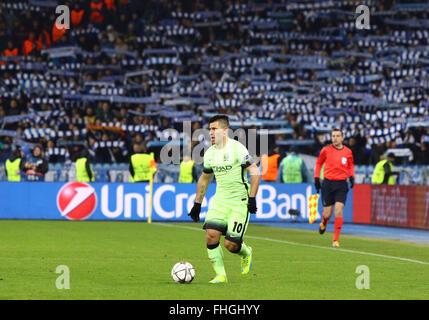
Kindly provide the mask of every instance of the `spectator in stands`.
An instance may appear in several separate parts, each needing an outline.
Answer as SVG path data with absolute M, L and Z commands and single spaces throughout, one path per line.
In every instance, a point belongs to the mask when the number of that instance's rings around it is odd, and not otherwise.
M 166 129 L 171 128 L 170 124 L 170 120 L 167 118 L 162 118 L 161 121 L 161 128 L 162 130 Z
M 360 159 L 363 152 L 362 148 L 360 148 L 355 137 L 351 137 L 348 142 L 348 146 L 352 152 L 353 156 L 354 163 L 357 164 L 361 163 Z
M 101 108 L 97 110 L 97 118 L 101 120 L 101 122 L 108 122 L 112 121 L 112 114 L 111 110 L 110 105 L 108 102 L 104 102 L 102 103 L 101 104 Z
M 413 133 L 410 129 L 409 129 L 402 133 L 401 134 L 401 138 L 399 139 L 400 143 L 399 143 L 398 147 L 403 148 L 409 148 L 414 154 L 417 150 L 416 141 L 416 139 Z
M 10 157 L 12 152 L 11 143 L 9 137 L 6 137 L 3 142 L 4 143 L 0 143 L 0 162 L 4 162 Z
M 152 92 L 149 84 L 148 79 L 146 76 L 143 76 L 142 79 L 142 91 L 141 89 L 142 96 L 150 96 Z
M 56 22 L 55 16 L 51 16 L 51 20 L 53 21 L 52 26 L 51 32 L 52 36 L 52 43 L 54 46 L 54 44 L 58 45 L 62 42 L 60 41 L 66 41 L 67 28 L 67 25 L 62 25 Z
M 117 32 L 114 30 L 113 25 L 108 25 L 106 29 L 106 33 L 108 42 L 112 44 L 112 46 L 114 46 L 116 42 L 116 39 L 118 36 Z
M 115 31 L 116 29 L 119 33 L 124 34 L 127 30 L 128 27 L 127 16 L 125 13 L 121 13 L 119 16 L 116 16 L 117 19 L 115 20 L 114 25 Z
M 146 136 L 144 138 L 144 142 L 143 140 L 144 145 L 148 146 L 148 145 L 150 142 L 155 140 L 156 139 L 155 135 L 151 132 L 148 132 Z
M 95 154 L 95 158 L 96 158 L 95 162 L 100 163 L 114 163 L 114 157 L 112 152 L 110 148 L 106 146 L 101 146 L 96 149 Z M 109 141 L 109 137 L 107 133 L 105 131 L 102 135 L 101 141 L 102 143 L 104 142 L 105 143 Z
M 10 38 L 10 34 L 8 34 L 8 27 L 5 20 L 4 22 L 3 19 L 0 22 L 0 43 L 6 43 Z M 8 19 L 5 16 L 4 14 L 2 18 L 4 18 Z
M 420 143 L 422 144 L 425 143 L 429 143 L 429 128 L 426 128 L 425 131 L 425 133 L 421 135 Z
M 374 144 L 371 149 L 370 159 L 369 160 L 369 164 L 373 164 L 373 165 L 377 164 L 380 160 L 381 155 L 387 150 L 385 143 L 377 143 L 379 144 Z
M 103 0 L 92 0 L 90 4 L 90 19 L 89 17 L 90 22 L 96 25 L 100 25 L 102 24 L 104 20 L 105 10 L 105 6 Z
M 37 51 L 51 47 L 52 44 L 50 35 L 48 31 L 41 26 L 38 20 L 34 20 L 33 23 L 32 30 L 36 31 L 35 32 L 36 42 L 36 47 Z
M 117 50 L 128 50 L 129 48 L 128 49 L 128 44 L 124 42 L 120 36 L 117 36 L 115 41 L 114 48 Z
M 297 117 L 291 116 L 289 118 L 290 124 L 294 131 L 293 136 L 294 139 L 303 139 L 306 135 L 306 131 L 303 125 L 299 123 L 297 123 L 296 118 Z
M 8 40 L 7 47 L 4 51 L 4 56 L 18 56 L 18 48 L 14 46 L 13 42 Z
M 65 161 L 64 156 L 54 154 L 50 154 L 52 155 L 49 155 L 48 160 L 49 163 L 54 163 L 63 162 Z M 53 140 L 49 140 L 47 143 L 47 150 L 49 150 L 55 148 L 55 143 Z
M 24 55 L 28 55 L 32 52 L 36 50 L 37 46 L 35 36 L 35 32 L 31 31 L 33 32 L 29 32 L 27 40 L 25 40 L 23 45 L 22 52 Z
M 429 152 L 428 143 L 422 143 L 418 149 L 414 152 L 415 164 L 420 165 L 429 165 Z
M 123 150 L 120 149 L 122 148 L 117 147 L 113 147 L 112 150 L 113 155 L 115 164 L 116 163 L 124 163 L 129 161 L 127 156 L 125 155 Z
M 23 44 L 26 39 L 28 36 L 28 34 L 29 30 L 25 28 L 25 26 L 21 23 L 21 19 L 17 19 L 13 21 L 12 34 L 13 39 L 19 43 Z
M 136 12 L 132 12 L 131 15 L 131 20 L 130 24 L 132 24 L 134 30 L 137 35 L 141 35 L 143 33 L 144 29 L 144 27 L 138 13 Z
M 71 23 L 73 28 L 75 28 L 81 25 L 82 24 L 84 24 L 84 20 L 85 10 L 82 8 L 80 3 L 78 2 L 76 2 L 72 5 L 74 6 L 71 12 Z
M 21 111 L 18 105 L 18 102 L 14 99 L 13 98 L 10 102 L 8 111 L 7 112 L 8 115 L 10 116 L 15 115 L 19 115 Z
M 314 137 L 314 145 L 313 145 L 311 154 L 316 155 L 318 155 L 325 144 L 323 140 L 323 135 L 321 134 L 316 134 Z M 327 143 L 326 144 L 327 146 Z
M 33 150 L 32 153 L 28 159 L 22 162 L 22 170 L 26 176 L 27 181 L 44 181 L 44 177 L 48 170 L 48 162 L 45 158 L 42 146 L 40 145 L 36 145 Z
M 119 115 L 118 116 L 121 123 L 125 124 L 129 122 L 129 118 L 128 111 L 126 107 L 121 107 L 119 113 Z
M 88 121 L 88 124 L 94 124 L 96 119 L 96 114 L 95 116 L 94 111 L 92 107 L 88 107 L 86 110 L 86 115 L 85 113 L 84 119 Z

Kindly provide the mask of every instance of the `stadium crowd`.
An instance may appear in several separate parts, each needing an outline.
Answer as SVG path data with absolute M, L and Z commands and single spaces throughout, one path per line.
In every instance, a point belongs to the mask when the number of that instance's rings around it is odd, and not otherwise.
M 293 147 L 298 152 L 317 156 L 323 146 L 329 143 L 331 128 L 343 129 L 346 144 L 352 149 L 356 164 L 376 164 L 387 150 L 409 149 L 412 154 L 411 163 L 429 165 L 429 130 L 428 107 L 429 79 L 428 20 L 429 6 L 426 2 L 409 4 L 399 1 L 365 1 L 371 12 L 369 30 L 357 30 L 356 25 L 356 1 L 253 1 L 94 0 L 90 1 L 64 1 L 70 10 L 70 25 L 56 21 L 60 14 L 55 11 L 57 4 L 49 1 L 4 1 L 0 5 L 0 156 L 3 163 L 18 145 L 28 154 L 37 145 L 49 162 L 73 161 L 84 145 L 89 149 L 96 163 L 128 163 L 134 144 L 143 144 L 159 158 L 159 150 L 168 128 L 183 132 L 182 121 L 191 121 L 193 130 L 204 127 L 208 118 L 217 113 L 228 113 L 233 128 L 268 129 L 270 146 L 279 146 L 283 154 Z

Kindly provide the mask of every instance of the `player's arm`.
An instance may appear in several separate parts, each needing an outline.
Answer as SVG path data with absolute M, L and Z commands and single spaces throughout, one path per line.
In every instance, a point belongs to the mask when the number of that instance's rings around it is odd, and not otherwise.
M 203 171 L 203 172 L 198 180 L 197 187 L 197 192 L 195 200 L 196 203 L 201 204 L 204 198 L 206 192 L 212 175 L 211 173 L 207 173 Z
M 241 144 L 237 144 L 238 148 L 236 150 L 238 158 L 237 158 L 241 163 L 241 167 L 249 172 L 250 176 L 250 181 L 251 187 L 248 196 L 248 212 L 252 213 L 256 213 L 257 210 L 255 198 L 259 187 L 261 174 L 251 155 L 249 153 L 247 149 Z
M 315 183 L 316 192 L 319 193 L 319 192 L 321 188 L 320 179 L 320 175 L 321 169 L 326 159 L 326 150 L 327 149 L 323 148 L 318 158 L 317 159 L 315 169 L 314 183 Z
M 315 178 L 320 178 L 320 175 L 321 169 L 326 159 L 326 150 L 327 149 L 323 148 L 319 156 L 316 161 L 315 172 Z
M 250 187 L 249 198 L 255 198 L 259 187 L 261 175 L 260 176 L 260 172 L 257 166 L 254 163 L 249 166 L 245 169 L 249 172 L 250 176 Z
M 213 172 L 211 168 L 204 167 L 204 169 L 197 183 L 197 191 L 195 199 L 194 205 L 189 214 L 187 215 L 192 218 L 194 222 L 198 222 L 200 219 L 199 214 L 200 216 L 201 206 L 206 192 Z
M 349 168 L 349 179 L 351 188 L 353 188 L 354 184 L 355 168 L 354 164 L 354 160 L 352 152 L 350 150 L 349 160 L 348 158 Z
M 259 169 L 253 161 L 252 157 L 249 156 L 251 155 L 246 155 L 243 162 L 242 163 L 242 167 L 245 168 L 250 175 L 250 189 L 248 197 L 248 212 L 252 214 L 256 213 L 257 211 L 256 200 L 255 198 L 259 187 L 261 175 Z

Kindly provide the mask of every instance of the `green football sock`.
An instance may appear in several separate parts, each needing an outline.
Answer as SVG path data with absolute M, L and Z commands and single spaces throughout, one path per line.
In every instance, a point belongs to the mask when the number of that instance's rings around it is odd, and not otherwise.
M 241 249 L 238 253 L 238 255 L 242 257 L 246 257 L 250 255 L 251 253 L 251 252 L 247 246 L 246 247 L 245 243 L 242 243 L 241 248 Z
M 218 244 L 216 245 L 207 245 L 207 250 L 209 259 L 215 272 L 217 276 L 226 276 L 223 259 L 223 252 L 221 247 L 218 242 Z

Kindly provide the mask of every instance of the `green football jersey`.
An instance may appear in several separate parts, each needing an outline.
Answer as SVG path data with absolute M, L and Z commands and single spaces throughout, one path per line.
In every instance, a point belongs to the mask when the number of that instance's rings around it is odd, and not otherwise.
M 217 149 L 215 145 L 211 146 L 204 154 L 204 173 L 214 173 L 217 182 L 215 197 L 216 200 L 229 200 L 242 201 L 242 199 L 247 199 L 249 187 L 247 177 L 247 173 L 246 168 L 252 164 L 252 159 L 246 147 L 239 142 L 233 139 L 227 138 L 227 141 L 225 145 L 222 149 Z

